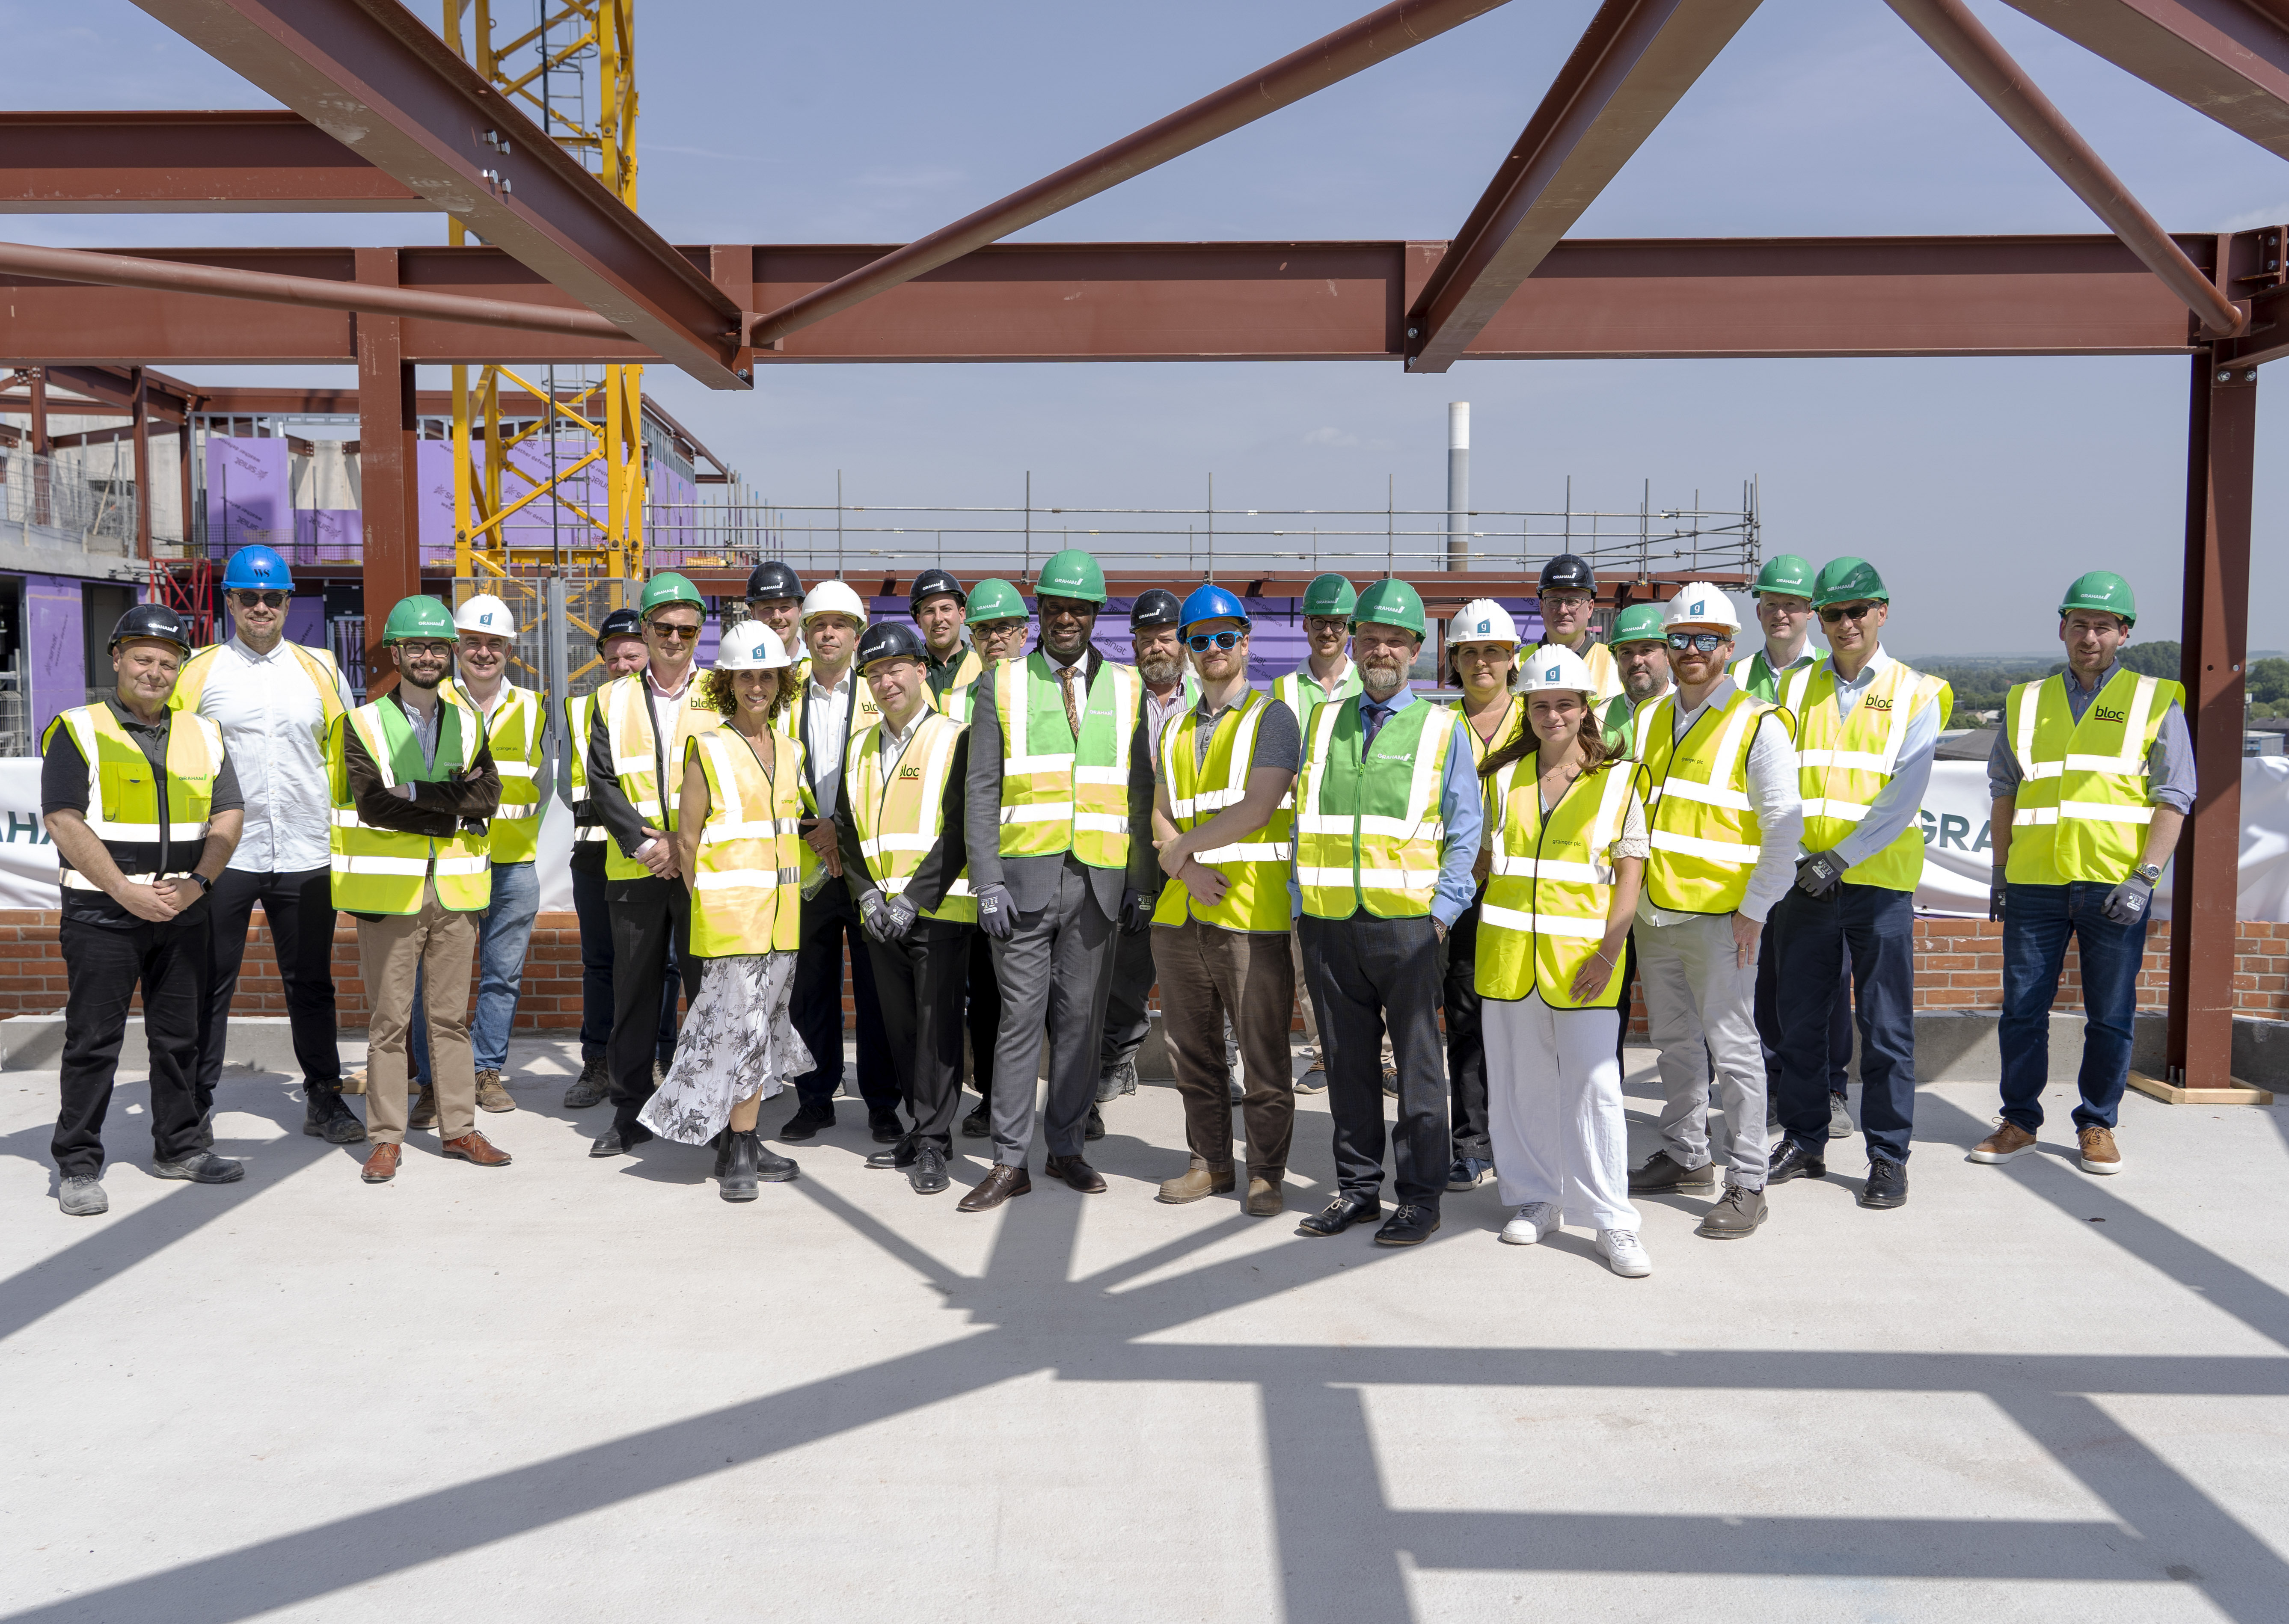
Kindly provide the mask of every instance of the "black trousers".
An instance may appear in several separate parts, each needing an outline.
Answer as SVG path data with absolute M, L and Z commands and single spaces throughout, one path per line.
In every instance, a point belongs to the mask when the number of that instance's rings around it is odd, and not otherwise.
M 969 972 L 970 938 L 982 934 L 966 923 L 921 919 L 905 943 L 867 944 L 892 1066 L 910 1117 L 910 1137 L 933 1139 L 948 1150 L 961 1095 L 964 993 Z
M 1381 1083 L 1381 1053 L 1387 1034 L 1399 1076 L 1398 1120 L 1389 1134 L 1395 1148 L 1394 1192 L 1399 1202 L 1438 1210 L 1450 1165 L 1447 1084 L 1437 1023 L 1445 955 L 1429 917 L 1385 920 L 1362 912 L 1342 921 L 1304 916 L 1297 926 L 1306 974 L 1318 1000 L 1338 1185 L 1345 1192 L 1375 1195 L 1381 1188 L 1386 1134 Z
M 259 904 L 269 932 L 284 991 L 295 1055 L 307 1089 L 340 1089 L 342 1072 L 339 1049 L 336 995 L 331 960 L 337 913 L 331 901 L 330 868 L 287 872 L 223 872 L 206 903 L 211 913 L 211 985 L 199 1020 L 195 1083 L 197 1103 L 203 1114 L 210 1106 L 226 1057 L 227 1017 L 237 990 L 254 907 Z
M 818 894 L 802 904 L 802 940 L 791 997 L 790 1019 L 814 1058 L 814 1068 L 794 1080 L 801 1108 L 828 1114 L 843 1079 L 841 990 L 844 950 L 848 945 L 857 1028 L 858 1085 L 870 1116 L 894 1111 L 902 1100 L 884 1031 L 873 962 L 857 908 L 845 883 L 829 880 Z
M 1157 977 L 1150 929 L 1132 935 L 1118 935 L 1114 943 L 1113 975 L 1108 994 L 1103 1040 L 1099 1059 L 1100 1074 L 1108 1073 L 1124 1063 L 1132 1062 L 1143 1045 L 1151 1027 L 1147 1001 Z
M 1767 1078 L 1767 1100 L 1778 1104 L 1782 1074 L 1782 1027 L 1778 991 L 1778 951 L 1769 948 L 1760 953 L 1754 999 L 1754 1015 Z M 1854 1010 L 1852 992 L 1852 960 L 1848 943 L 1844 949 L 1840 971 L 1828 1017 L 1828 1052 L 1827 1087 L 1830 1095 L 1846 1095 L 1854 1044 Z
M 703 965 L 690 951 L 689 891 L 683 880 L 645 877 L 606 880 L 613 954 L 614 1021 L 605 1055 L 618 1129 L 633 1128 L 642 1107 L 655 1091 L 653 1074 L 662 992 L 673 962 L 679 967 L 686 999 L 697 999 Z
M 1910 1155 L 1915 1093 L 1913 894 L 1846 883 L 1825 903 L 1792 889 L 1775 904 L 1767 925 L 1772 948 L 1780 961 L 1778 975 L 1782 1072 L 1777 1116 L 1789 1139 L 1818 1152 L 1824 1147 L 1831 1077 L 1833 996 L 1839 965 L 1849 963 L 1861 1043 L 1862 1131 L 1870 1155 L 1903 1163 Z
M 1489 1136 L 1487 1071 L 1480 1023 L 1480 999 L 1475 989 L 1475 939 L 1480 908 L 1476 902 L 1460 915 L 1447 936 L 1444 987 L 1447 1064 L 1450 1082 L 1452 1154 L 1455 1159 L 1473 1158 L 1491 1162 L 1493 1156 Z
M 610 906 L 605 898 L 607 881 L 602 866 L 582 867 L 577 855 L 570 875 L 578 925 L 583 970 L 580 1037 L 583 1064 L 606 1055 L 616 1014 L 613 977 L 614 954 Z M 664 975 L 661 989 L 657 1056 L 664 1065 L 672 1058 L 677 1031 L 677 987 Z M 680 971 L 680 962 L 671 947 L 669 975 Z
M 60 1106 L 51 1151 L 62 1177 L 98 1177 L 105 1162 L 102 1132 L 133 996 L 141 990 L 148 1047 L 150 1105 L 155 1160 L 177 1160 L 197 1150 L 202 1109 L 195 1097 L 195 1076 L 211 942 L 210 919 L 195 911 L 189 919 L 113 928 L 66 918 L 60 925 L 60 945 L 68 976 L 65 1041 L 60 1069 Z
M 991 939 L 980 929 L 973 929 L 968 947 L 967 1022 L 971 1064 L 971 1085 L 984 1103 L 991 1099 L 994 1055 L 1001 1014 L 1001 999 L 991 954 Z

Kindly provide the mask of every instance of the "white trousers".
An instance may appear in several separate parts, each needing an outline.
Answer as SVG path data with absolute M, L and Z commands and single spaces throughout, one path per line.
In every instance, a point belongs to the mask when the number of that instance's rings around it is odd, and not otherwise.
M 1555 1009 L 1533 992 L 1522 1000 L 1481 999 L 1480 1017 L 1487 1070 L 1488 1126 L 1501 1201 L 1514 1206 L 1534 1202 L 1552 1202 L 1564 1222 L 1583 1228 L 1637 1230 L 1640 1216 L 1628 1198 L 1627 1128 L 1616 1045 L 1618 1013 L 1615 1009 Z
M 1658 1126 L 1672 1158 L 1689 1169 L 1707 1166 L 1711 1160 L 1708 1119 L 1711 1061 L 1714 1061 L 1717 1099 L 1724 1113 L 1727 1180 L 1751 1190 L 1764 1188 L 1768 1163 L 1766 1073 L 1753 1013 L 1757 964 L 1737 965 L 1730 915 L 1694 916 L 1676 924 L 1654 926 L 1640 919 L 1632 929 L 1651 1040 L 1658 1048 L 1665 1102 Z

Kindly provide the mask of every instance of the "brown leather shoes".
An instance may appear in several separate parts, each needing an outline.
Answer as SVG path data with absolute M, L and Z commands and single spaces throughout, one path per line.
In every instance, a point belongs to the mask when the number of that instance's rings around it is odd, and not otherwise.
M 377 1183 L 388 1182 L 395 1177 L 402 1155 L 402 1146 L 395 1142 L 377 1142 L 363 1164 L 362 1173 L 363 1182 Z
M 1159 1188 L 1157 1200 L 1165 1204 L 1178 1205 L 1191 1203 L 1212 1195 L 1231 1192 L 1237 1187 L 1235 1169 L 1228 1164 L 1218 1170 L 1195 1157 L 1188 1171 L 1179 1177 L 1163 1182 Z
M 435 1126 L 437 1119 L 438 1107 L 434 1086 L 423 1086 L 419 1089 L 407 1118 L 408 1130 L 426 1130 Z
M 509 1165 L 513 1159 L 509 1154 L 495 1147 L 479 1132 L 472 1129 L 468 1134 L 443 1142 L 442 1148 L 443 1155 L 451 1158 L 462 1159 L 481 1166 L 498 1166 Z
M 1249 1216 L 1264 1217 L 1279 1215 L 1284 1209 L 1284 1188 L 1282 1180 L 1251 1176 L 1245 1202 L 1245 1210 Z
M 2094 1126 L 2078 1130 L 2078 1166 L 2087 1174 L 2104 1176 L 2118 1174 L 2122 1170 L 2123 1161 L 2112 1131 L 2105 1127 Z
M 1973 1163 L 1994 1165 L 2006 1164 L 2035 1150 L 2038 1143 L 2036 1135 L 2006 1120 L 1969 1152 L 1966 1159 Z
M 1104 1193 L 1108 1187 L 1103 1177 L 1079 1155 L 1062 1157 L 1052 1155 L 1045 1158 L 1044 1176 L 1061 1180 L 1076 1191 L 1086 1194 Z
M 996 1164 L 985 1179 L 957 1204 L 958 1212 L 971 1213 L 991 1210 L 1012 1198 L 1029 1192 L 1032 1187 L 1027 1168 Z

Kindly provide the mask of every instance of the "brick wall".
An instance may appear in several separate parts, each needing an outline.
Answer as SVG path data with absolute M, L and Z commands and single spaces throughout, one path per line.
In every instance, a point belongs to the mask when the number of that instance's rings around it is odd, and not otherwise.
M 1918 1007 L 1935 1009 L 1994 1009 L 2000 1002 L 2002 926 L 1982 920 L 1926 919 L 1917 921 Z M 57 914 L 52 912 L 0 911 L 0 1015 L 60 1011 L 68 990 L 56 939 Z M 518 1031 L 577 1028 L 579 1019 L 579 941 L 576 917 L 569 912 L 543 912 L 536 920 L 517 1020 Z M 2236 1007 L 2242 1015 L 2289 1020 L 2289 923 L 2244 922 L 2239 926 Z M 235 1012 L 282 1016 L 287 1011 L 267 935 L 258 927 L 250 940 Z M 343 1026 L 363 1027 L 368 1018 L 353 923 L 344 921 L 337 929 L 332 961 Z M 2169 951 L 2165 928 L 2153 931 L 2140 983 L 2141 1008 L 2166 1007 Z M 2078 961 L 2070 947 L 2062 981 L 2061 1004 L 2070 1007 L 2078 998 Z M 1642 1030 L 1643 1005 L 1639 998 L 1635 1028 Z

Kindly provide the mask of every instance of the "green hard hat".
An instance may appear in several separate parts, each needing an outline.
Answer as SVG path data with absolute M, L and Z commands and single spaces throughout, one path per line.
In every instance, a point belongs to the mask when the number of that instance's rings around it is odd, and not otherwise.
M 1352 584 L 1341 574 L 1330 572 L 1316 576 L 1308 585 L 1303 598 L 1302 611 L 1304 616 L 1349 618 L 1356 609 L 1358 594 Z
M 1623 609 L 1616 617 L 1607 640 L 1609 647 L 1617 647 L 1626 643 L 1647 641 L 1665 641 L 1665 605 L 1647 602 L 1631 605 Z
M 1408 630 L 1420 639 L 1427 634 L 1424 607 L 1414 586 L 1395 577 L 1377 580 L 1359 595 L 1349 622 L 1353 629 L 1364 622 L 1388 625 Z
M 432 639 L 451 641 L 458 637 L 451 611 L 439 599 L 423 594 L 402 599 L 391 610 L 385 624 L 383 641 L 385 646 L 416 639 Z
M 1799 555 L 1781 554 L 1766 561 L 1750 590 L 1752 596 L 1767 592 L 1809 599 L 1814 591 L 1814 571 L 1809 561 Z
M 1058 597 L 1102 604 L 1108 599 L 1104 575 L 1097 560 L 1091 553 L 1079 548 L 1067 548 L 1051 556 L 1043 566 L 1036 581 L 1036 595 Z
M 1820 569 L 1813 585 L 1812 597 L 1815 608 L 1865 600 L 1888 604 L 1888 591 L 1877 569 L 1862 559 L 1846 555 L 1831 560 Z
M 663 571 L 652 577 L 643 586 L 639 603 L 640 615 L 646 620 L 658 609 L 675 604 L 686 604 L 704 610 L 704 601 L 692 583 L 682 574 L 674 571 Z
M 2136 617 L 2134 596 L 2127 580 L 2111 571 L 2094 570 L 2078 577 L 2067 589 L 2059 609 L 2062 618 L 2074 609 L 2096 610 L 2116 615 L 2126 625 L 2134 625 Z
M 997 577 L 990 577 L 979 582 L 969 593 L 964 621 L 970 625 L 1016 618 L 1029 618 L 1028 612 L 1022 596 L 1011 583 Z

